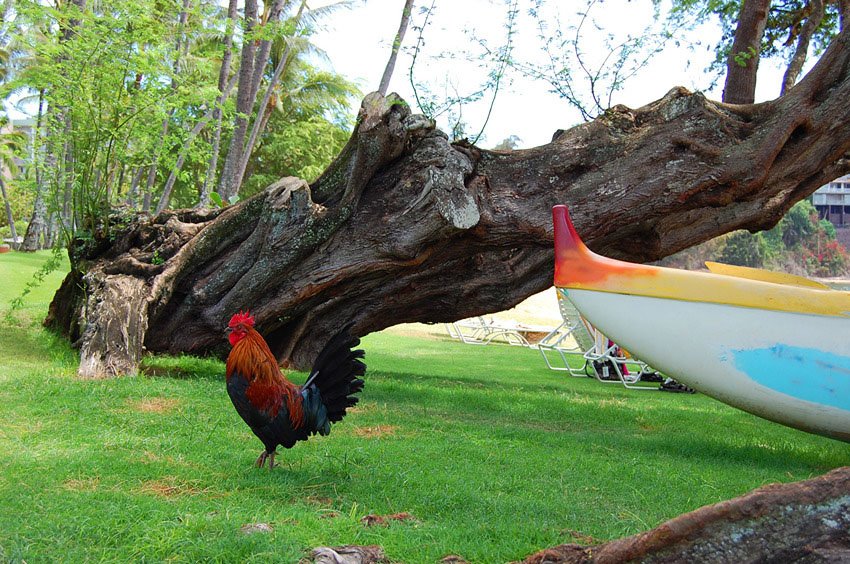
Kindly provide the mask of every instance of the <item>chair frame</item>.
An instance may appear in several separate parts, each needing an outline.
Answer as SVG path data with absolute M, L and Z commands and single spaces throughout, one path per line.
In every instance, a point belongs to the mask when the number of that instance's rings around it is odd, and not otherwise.
M 466 344 L 475 345 L 487 345 L 494 341 L 498 341 L 515 346 L 529 346 L 527 339 L 514 326 L 499 325 L 494 319 L 487 319 L 483 315 L 450 323 L 446 323 L 445 327 L 450 337 L 457 339 Z
M 559 288 L 556 293 L 563 322 L 539 342 L 538 347 L 549 369 L 568 372 L 571 376 L 582 377 L 592 376 L 602 383 L 622 384 L 626 388 L 640 390 L 654 390 L 659 388 L 654 386 L 638 385 L 644 375 L 656 372 L 644 362 L 623 353 L 622 349 L 594 327 L 579 313 L 568 299 L 566 291 Z M 603 370 L 613 366 L 617 379 L 598 373 L 594 364 L 598 362 L 603 363 Z M 580 355 L 584 360 L 583 368 L 572 368 L 567 360 L 570 355 Z M 554 364 L 552 358 L 560 358 L 560 364 Z M 629 374 L 624 373 L 623 366 L 629 367 Z M 575 342 L 575 346 L 568 344 L 568 338 Z M 593 374 L 588 374 L 588 366 Z

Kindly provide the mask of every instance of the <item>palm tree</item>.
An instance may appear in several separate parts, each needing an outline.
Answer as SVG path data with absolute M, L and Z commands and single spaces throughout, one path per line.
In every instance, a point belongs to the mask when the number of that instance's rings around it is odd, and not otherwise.
M 238 194 L 243 182 L 247 164 L 259 136 L 263 130 L 270 111 L 270 102 L 278 83 L 286 73 L 293 60 L 310 52 L 319 51 L 307 39 L 312 30 L 311 26 L 318 20 L 339 9 L 351 5 L 350 0 L 345 0 L 315 9 L 309 9 L 306 0 L 278 0 L 272 4 L 267 3 L 266 10 L 256 21 L 265 24 L 278 18 L 289 9 L 296 12 L 285 23 L 293 30 L 290 36 L 260 41 L 257 47 L 249 42 L 243 44 L 239 84 L 237 95 L 237 112 L 234 123 L 234 127 L 218 186 L 218 192 L 226 200 Z M 259 87 L 264 78 L 266 83 L 264 95 L 258 106 Z M 246 10 L 246 22 L 253 24 L 256 13 L 249 18 Z M 250 118 L 254 120 L 249 132 Z M 256 8 L 255 2 L 251 1 L 251 7 Z
M 6 215 L 11 233 L 13 248 L 17 248 L 18 242 L 18 237 L 15 226 L 14 218 L 6 186 L 6 175 L 7 171 L 12 175 L 17 173 L 17 164 L 15 160 L 26 146 L 26 136 L 20 132 L 10 131 L 0 133 L 0 192 L 4 202 Z M 8 126 L 8 119 L 4 116 L 0 121 L 0 130 L 5 130 Z

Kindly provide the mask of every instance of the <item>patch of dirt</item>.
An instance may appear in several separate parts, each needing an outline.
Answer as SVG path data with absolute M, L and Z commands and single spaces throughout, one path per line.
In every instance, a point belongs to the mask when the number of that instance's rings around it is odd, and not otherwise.
M 378 403 L 366 401 L 362 401 L 355 406 L 350 407 L 346 410 L 348 414 L 357 413 L 365 413 L 375 411 L 378 407 Z
M 463 557 L 456 555 L 448 555 L 439 560 L 440 564 L 469 564 Z
M 354 428 L 352 432 L 357 436 L 367 438 L 381 438 L 395 435 L 399 427 L 392 425 L 379 425 L 374 427 L 360 427 Z
M 323 506 L 332 505 L 334 500 L 331 498 L 323 496 L 317 496 L 311 495 L 302 499 L 310 504 L 319 505 Z
M 145 462 L 157 462 L 162 460 L 162 457 L 156 453 L 149 451 L 145 450 L 141 455 L 141 459 Z
M 247 524 L 240 527 L 240 532 L 247 535 L 258 533 L 270 533 L 274 530 L 271 524 L 264 523 L 250 523 L 252 524 Z
M 417 519 L 411 514 L 407 512 L 401 512 L 383 516 L 374 514 L 366 515 L 359 520 L 365 526 L 388 526 L 394 521 L 402 522 L 411 521 L 417 521 Z
M 153 397 L 151 398 L 145 398 L 137 400 L 128 400 L 128 404 L 133 410 L 145 413 L 157 413 L 159 414 L 171 412 L 179 406 L 180 401 L 173 398 Z
M 140 492 L 151 494 L 161 497 L 169 498 L 184 495 L 190 495 L 202 493 L 204 490 L 199 489 L 175 477 L 169 477 L 171 476 L 156 480 L 149 480 L 142 483 L 139 489 Z
M 144 450 L 139 457 L 140 462 L 151 464 L 163 462 L 172 467 L 178 465 L 188 467 L 196 466 L 184 459 L 178 459 L 170 455 L 165 455 L 147 450 Z
M 568 529 L 562 531 L 561 530 L 562 534 L 569 536 L 572 540 L 582 544 L 587 545 L 599 544 L 600 541 L 591 536 L 575 530 Z
M 79 492 L 90 491 L 94 491 L 98 488 L 100 481 L 100 477 L 87 478 L 69 479 L 63 482 L 63 486 L 66 490 Z

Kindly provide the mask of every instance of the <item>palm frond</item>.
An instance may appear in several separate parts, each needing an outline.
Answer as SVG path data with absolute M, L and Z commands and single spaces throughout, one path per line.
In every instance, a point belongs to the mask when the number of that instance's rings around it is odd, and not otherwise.
M 310 27 L 319 29 L 322 28 L 323 20 L 327 20 L 331 16 L 342 10 L 348 10 L 353 9 L 356 5 L 361 3 L 360 0 L 342 0 L 317 8 L 306 10 L 302 16 L 304 23 Z

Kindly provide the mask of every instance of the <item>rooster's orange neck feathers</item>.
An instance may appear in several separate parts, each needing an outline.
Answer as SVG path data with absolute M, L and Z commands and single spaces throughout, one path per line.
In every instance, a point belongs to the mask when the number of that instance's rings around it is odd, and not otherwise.
M 229 339 L 233 347 L 226 361 L 226 377 L 228 381 L 234 373 L 238 373 L 249 381 L 248 397 L 257 407 L 269 412 L 275 418 L 282 403 L 286 400 L 286 405 L 293 427 L 297 428 L 303 425 L 303 412 L 299 388 L 285 378 L 280 371 L 277 361 L 263 338 L 253 327 L 253 317 L 236 320 L 241 313 L 234 316 L 229 325 L 231 331 Z

